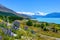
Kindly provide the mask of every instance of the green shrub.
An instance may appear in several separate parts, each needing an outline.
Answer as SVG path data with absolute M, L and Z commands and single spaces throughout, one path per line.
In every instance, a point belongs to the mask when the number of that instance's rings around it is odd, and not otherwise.
M 34 24 L 34 27 L 40 27 L 40 24 Z
M 32 21 L 30 20 L 29 19 L 26 23 L 26 25 L 31 26 L 33 25 Z
M 39 26 L 43 29 L 45 25 L 43 23 Z
M 50 30 L 45 27 L 43 30 L 45 31 L 49 31 Z

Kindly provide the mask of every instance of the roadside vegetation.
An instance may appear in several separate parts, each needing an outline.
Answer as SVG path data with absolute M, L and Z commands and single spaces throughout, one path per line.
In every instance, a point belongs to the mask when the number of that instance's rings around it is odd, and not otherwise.
M 39 22 L 35 20 L 27 19 L 22 18 L 24 17 L 11 16 L 0 16 L 0 39 L 5 40 L 54 40 L 54 38 L 53 39 L 51 38 L 47 38 L 41 37 L 41 35 L 45 35 L 48 36 L 60 38 L 60 24 L 51 23 L 43 22 Z

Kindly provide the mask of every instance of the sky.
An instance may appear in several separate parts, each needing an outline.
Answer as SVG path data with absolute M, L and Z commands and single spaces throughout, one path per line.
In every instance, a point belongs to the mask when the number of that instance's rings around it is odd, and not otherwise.
M 60 0 L 0 0 L 0 4 L 1 4 L 5 6 L 8 8 L 9 8 L 17 12 L 18 12 L 22 13 L 20 12 L 27 13 L 29 16 L 30 13 L 33 14 L 38 12 L 42 15 L 46 15 L 47 13 L 56 12 L 60 12 Z

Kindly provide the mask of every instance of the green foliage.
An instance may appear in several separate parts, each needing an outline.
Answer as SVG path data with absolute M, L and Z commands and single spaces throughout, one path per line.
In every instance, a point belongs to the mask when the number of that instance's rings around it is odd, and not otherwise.
M 49 23 L 46 22 L 45 25 L 48 26 L 49 26 Z
M 43 30 L 45 31 L 49 31 L 50 30 L 45 27 Z
M 52 31 L 57 33 L 59 31 L 55 28 L 51 28 L 54 29 Z
M 40 27 L 40 24 L 36 24 L 35 22 L 34 27 Z
M 39 26 L 43 29 L 45 25 L 43 23 Z
M 59 28 L 57 24 L 53 24 L 53 29 L 52 27 L 53 30 L 52 31 L 57 33 L 60 28 Z
M 32 26 L 33 24 L 31 20 L 29 20 L 25 23 L 29 26 Z
M 52 24 L 50 24 L 45 22 L 44 23 L 40 23 L 38 21 L 30 20 L 30 19 L 28 20 L 28 18 L 27 19 L 28 21 L 26 23 L 27 26 L 32 26 L 32 27 L 28 27 L 28 30 L 24 30 L 23 28 L 22 29 L 15 30 L 10 27 L 13 33 L 17 34 L 17 36 L 16 37 L 11 37 L 12 36 L 6 35 L 3 33 L 3 31 L 0 30 L 0 35 L 2 35 L 3 38 L 3 40 L 14 40 L 14 39 L 21 39 L 21 36 L 24 36 L 24 37 L 32 37 L 32 36 L 35 36 L 37 38 L 37 35 L 36 34 L 38 34 L 39 36 L 41 35 L 39 35 L 42 32 L 45 34 L 44 32 L 46 32 L 46 36 L 47 34 L 51 35 L 56 32 L 56 33 L 58 33 L 58 30 L 60 29 L 60 24 L 59 25 L 58 24 L 55 24 L 53 25 L 53 28 L 52 28 L 53 30 L 52 31 L 54 32 L 52 34 L 47 33 L 47 32 L 50 32 L 50 30 L 48 29 L 49 27 L 47 28 L 47 26 L 52 26 Z M 9 20 L 9 22 L 11 22 L 12 23 L 14 20 L 23 20 L 24 18 L 23 17 L 13 16 L 13 14 L 12 15 L 10 14 L 10 16 L 8 16 L 8 13 L 6 15 L 4 13 L 0 15 L 0 19 L 2 19 L 4 21 L 4 23 L 0 24 L 0 26 L 7 29 L 9 26 L 7 26 L 5 22 L 7 22 L 7 20 Z M 25 26 L 25 24 L 21 26 Z M 22 24 L 26 22 L 21 21 L 24 22 Z M 35 30 L 37 30 L 36 33 Z M 15 26 L 17 26 L 16 24 Z M 34 26 L 33 23 L 34 23 Z M 38 27 L 41 27 L 41 28 Z M 31 30 L 33 30 L 31 31 Z M 41 29 L 42 28 L 42 29 Z M 34 30 L 34 31 L 33 31 Z M 41 30 L 42 30 L 42 31 Z M 40 31 L 41 31 L 41 32 Z M 40 32 L 40 33 L 39 32 Z M 33 34 L 32 33 L 33 33 Z M 38 33 L 39 33 L 39 34 Z M 56 34 L 57 35 L 57 34 Z M 60 37 L 60 36 L 59 37 Z M 40 37 L 39 38 L 40 38 Z
M 16 16 L 12 16 L 10 17 L 9 18 L 10 22 L 13 22 L 15 20 L 23 20 L 25 18 Z
M 23 20 L 24 18 L 23 17 L 13 16 L 5 16 L 1 15 L 0 18 L 6 22 L 9 21 L 9 22 L 13 22 L 15 20 Z
M 6 23 L 0 23 L 0 27 L 2 27 L 7 28 L 7 27 Z
M 6 23 L 8 19 L 10 23 L 11 22 L 15 20 L 23 20 L 24 18 L 16 15 L 12 13 L 6 12 L 1 12 L 0 10 L 0 19 L 4 20 Z
M 0 11 L 0 15 L 7 16 L 17 16 L 15 14 L 8 12 L 4 12 Z
M 34 27 L 37 27 L 36 23 L 35 25 L 34 23 Z
M 4 35 L 3 38 L 3 40 L 14 40 L 14 37 L 11 37 L 7 35 Z

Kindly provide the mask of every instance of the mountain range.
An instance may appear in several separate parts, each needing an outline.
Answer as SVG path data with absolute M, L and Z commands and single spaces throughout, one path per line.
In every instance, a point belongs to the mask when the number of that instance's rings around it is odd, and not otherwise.
M 60 18 L 60 12 L 52 12 L 54 13 L 50 13 L 44 16 L 38 15 L 34 15 L 31 17 L 40 18 Z
M 54 12 L 54 13 L 47 14 L 47 15 L 43 17 L 47 18 L 60 18 L 60 13 L 58 12 Z
M 0 15 L 9 16 L 17 16 L 26 18 L 30 18 L 30 16 L 18 13 L 14 11 L 13 10 L 6 7 L 0 4 Z
M 4 6 L 0 4 L 0 15 L 13 16 L 20 16 L 26 18 L 36 19 L 37 18 L 60 18 L 60 12 L 56 12 L 50 13 L 44 16 L 38 15 L 32 15 L 32 16 L 21 13 L 18 13 Z
M 16 12 L 0 4 L 0 15 L 11 16 L 15 16 L 16 14 Z

